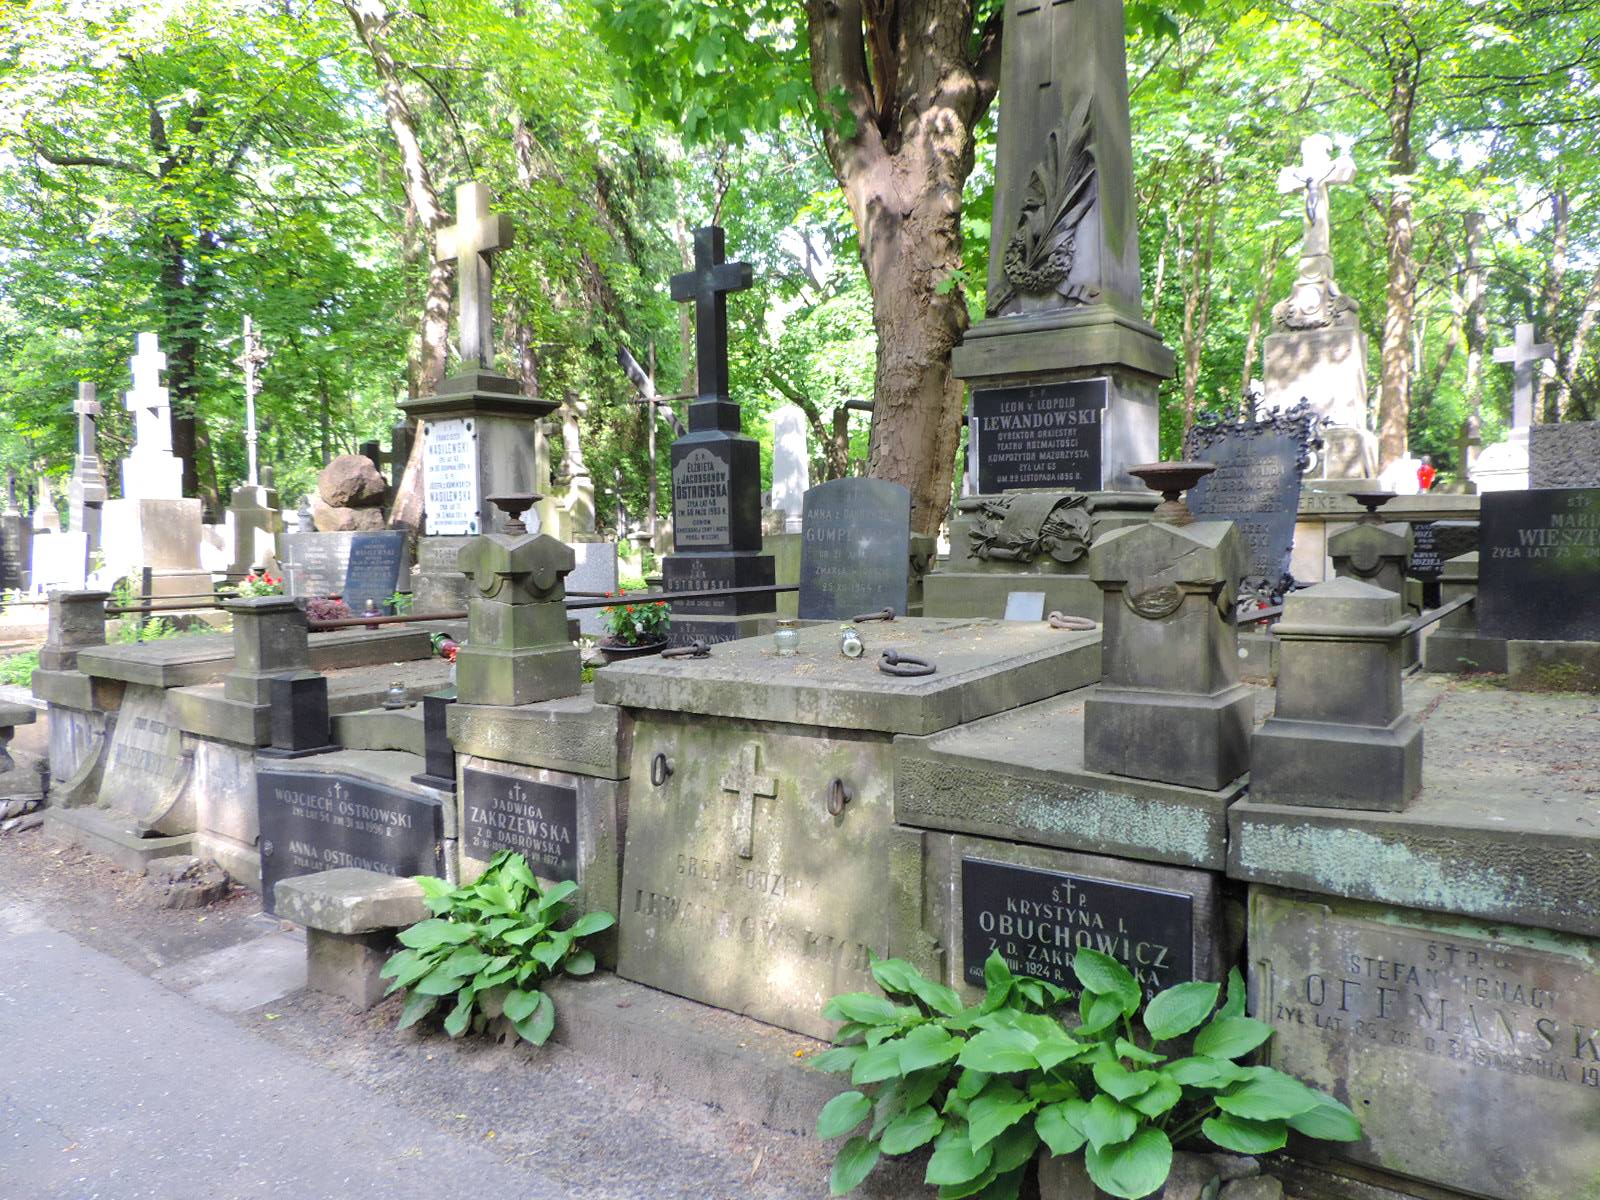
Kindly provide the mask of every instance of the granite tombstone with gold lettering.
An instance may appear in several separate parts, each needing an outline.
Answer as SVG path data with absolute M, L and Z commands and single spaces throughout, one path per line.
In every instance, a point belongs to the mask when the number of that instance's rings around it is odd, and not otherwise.
M 629 711 L 634 721 L 632 780 L 622 884 L 618 972 L 627 978 L 810 1035 L 830 1036 L 821 1008 L 833 994 L 870 988 L 869 954 L 904 956 L 931 973 L 943 973 L 942 928 L 928 911 L 927 854 L 940 836 L 895 825 L 892 741 L 897 734 L 927 734 L 1081 686 L 1100 676 L 1096 636 L 991 620 L 913 619 L 861 626 L 867 652 L 855 659 L 840 654 L 838 628 L 823 624 L 801 629 L 798 654 L 780 658 L 767 638 L 715 646 L 709 658 L 654 659 L 605 667 L 596 678 L 596 698 Z M 933 674 L 905 678 L 880 671 L 880 655 L 889 650 L 934 664 Z

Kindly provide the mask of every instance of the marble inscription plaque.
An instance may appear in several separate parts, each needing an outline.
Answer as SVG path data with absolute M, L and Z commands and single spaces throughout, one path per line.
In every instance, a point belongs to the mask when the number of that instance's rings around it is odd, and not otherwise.
M 726 546 L 731 539 L 730 466 L 725 459 L 706 447 L 696 447 L 686 454 L 672 467 L 673 515 L 675 544 L 677 548 Z
M 325 772 L 260 767 L 257 776 L 263 908 L 274 912 L 274 887 L 278 880 L 341 867 L 355 867 L 395 876 L 443 874 L 442 807 L 437 800 L 351 777 Z
M 183 754 L 182 735 L 166 690 L 146 685 L 128 684 L 125 689 L 100 786 L 99 797 L 101 805 L 133 815 L 142 822 L 158 816 L 164 804 L 171 804 L 173 790 L 181 783 L 187 767 Z
M 910 494 L 902 485 L 880 480 L 847 477 L 817 485 L 806 492 L 803 501 L 802 540 L 798 612 L 801 619 L 846 620 L 857 614 L 892 609 L 898 616 L 906 615 L 908 597 Z
M 1480 633 L 1489 637 L 1535 640 L 1600 640 L 1600 606 L 1594 599 L 1600 592 L 1600 488 L 1492 492 L 1482 497 L 1480 548 L 1480 587 L 1477 605 Z
M 1065 488 L 1098 491 L 1102 485 L 1102 424 L 1109 393 L 1109 379 L 1101 378 L 1012 387 L 972 390 L 969 432 L 970 453 L 976 458 L 979 492 L 989 494 L 1016 488 Z
M 426 532 L 430 535 L 476 535 L 479 531 L 480 498 L 476 422 L 471 417 L 424 422 L 424 471 L 426 502 Z
M 486 862 L 502 849 L 521 853 L 537 876 L 553 881 L 578 880 L 577 790 L 468 767 L 463 769 L 462 831 L 465 851 Z
M 1344 1157 L 1471 1194 L 1505 1200 L 1552 1200 L 1589 1194 L 1595 1184 L 1594 1130 L 1600 1118 L 1600 980 L 1594 941 L 1344 901 L 1326 902 L 1252 886 L 1249 935 L 1252 1013 L 1274 1026 L 1270 1064 L 1335 1094 L 1364 1122 L 1363 1140 L 1333 1148 Z

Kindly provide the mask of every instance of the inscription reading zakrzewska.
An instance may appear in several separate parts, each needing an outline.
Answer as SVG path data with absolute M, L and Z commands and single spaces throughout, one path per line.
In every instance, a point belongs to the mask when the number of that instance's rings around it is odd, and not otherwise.
M 577 881 L 578 867 L 577 789 L 468 767 L 463 770 L 463 826 L 466 851 L 485 861 L 501 850 L 512 850 L 523 855 L 532 870 L 543 879 Z

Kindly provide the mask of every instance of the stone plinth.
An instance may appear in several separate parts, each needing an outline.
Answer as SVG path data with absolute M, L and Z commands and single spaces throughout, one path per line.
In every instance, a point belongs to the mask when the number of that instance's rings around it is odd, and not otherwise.
M 1338 577 L 1357 579 L 1401 596 L 1405 594 L 1405 574 L 1415 540 L 1411 526 L 1408 522 L 1371 523 L 1362 522 L 1337 531 L 1328 538 L 1328 551 Z
M 234 658 L 233 670 L 224 678 L 225 695 L 229 699 L 255 705 L 269 705 L 272 701 L 272 681 L 275 676 L 310 670 L 309 639 L 306 615 L 291 598 L 281 596 L 269 596 L 227 602 L 224 606 L 233 618 Z
M 1247 770 L 1252 701 L 1238 679 L 1237 632 L 1233 614 L 1239 583 L 1248 568 L 1248 556 L 1236 529 L 1229 522 L 1199 522 L 1181 526 L 1157 522 L 1113 532 L 1098 540 L 1090 551 L 1090 574 L 1103 593 L 1103 681 L 1085 706 L 1084 763 L 1092 771 L 1210 790 L 1221 789 Z
M 1252 738 L 1250 794 L 1257 803 L 1398 811 L 1404 809 L 1421 785 L 1422 729 L 1401 710 L 1402 647 L 1410 625 L 1401 597 L 1359 580 L 1341 579 L 1293 593 L 1285 601 L 1283 618 L 1274 628 L 1280 647 L 1275 713 Z
M 202 503 L 199 499 L 157 499 L 113 500 L 104 505 L 103 546 L 109 578 L 131 577 L 137 594 L 143 568 L 152 569 L 152 598 L 210 595 L 212 588 L 211 575 L 201 567 Z
M 1526 490 L 1530 487 L 1531 467 L 1530 435 L 1528 426 L 1511 429 L 1504 441 L 1495 443 L 1482 450 L 1470 471 L 1470 478 L 1479 493 L 1513 490 Z
M 1478 632 L 1475 602 L 1444 616 L 1423 643 L 1423 665 L 1426 671 L 1448 673 L 1503 672 L 1507 669 L 1507 642 L 1503 639 L 1485 637 Z M 1479 579 L 1479 552 L 1475 551 L 1446 561 L 1441 571 L 1441 604 L 1447 604 L 1466 595 L 1477 595 Z
M 106 603 L 110 593 L 99 591 L 58 591 L 51 594 L 49 600 L 49 623 L 46 641 L 40 650 L 40 667 L 47 671 L 71 671 L 76 669 L 79 651 L 105 645 Z
M 1318 415 L 1328 417 L 1334 424 L 1323 433 L 1324 447 L 1312 477 L 1332 479 L 1372 478 L 1378 474 L 1377 439 L 1367 428 L 1367 341 L 1365 333 L 1353 324 L 1337 324 L 1322 328 L 1278 331 L 1266 337 L 1264 346 L 1265 404 L 1286 409 L 1306 399 Z

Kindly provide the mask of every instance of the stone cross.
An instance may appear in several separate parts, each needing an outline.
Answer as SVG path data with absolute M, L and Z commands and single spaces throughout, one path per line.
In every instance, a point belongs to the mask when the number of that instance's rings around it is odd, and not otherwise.
M 1513 399 L 1512 428 L 1526 428 L 1533 424 L 1534 372 L 1536 364 L 1543 360 L 1553 360 L 1556 356 L 1555 347 L 1548 343 L 1535 343 L 1534 325 L 1524 322 L 1516 325 L 1514 345 L 1495 348 L 1493 355 L 1495 362 L 1510 364 L 1513 369 Z
M 1301 140 L 1302 164 L 1281 169 L 1277 188 L 1283 195 L 1303 191 L 1305 199 L 1305 228 L 1302 258 L 1330 255 L 1329 185 L 1350 183 L 1355 178 L 1355 164 L 1347 152 L 1333 158 L 1334 141 L 1325 134 L 1316 134 Z
M 160 382 L 160 375 L 166 366 L 166 355 L 159 350 L 157 335 L 153 333 L 139 333 L 137 341 L 137 353 L 130 361 L 134 385 L 125 395 L 125 408 L 135 414 L 135 445 L 140 451 L 171 454 L 172 449 L 169 391 Z
M 234 362 L 243 369 L 246 406 L 247 485 L 258 486 L 257 432 L 255 403 L 259 388 L 257 369 L 268 357 L 268 352 L 261 346 L 253 328 L 252 318 L 246 315 L 243 319 L 242 353 Z
M 1073 0 L 1024 0 L 1016 6 L 1014 28 L 1018 37 L 1030 41 L 1037 39 L 1044 45 L 1055 46 L 1059 34 L 1064 35 L 1064 40 L 1071 40 L 1070 27 L 1061 19 L 1067 15 L 1063 9 Z M 1055 65 L 1054 55 L 1040 59 L 1038 76 L 1036 82 L 1039 89 L 1054 87 Z
M 722 227 L 708 226 L 696 230 L 694 236 L 694 270 L 673 276 L 670 281 L 672 300 L 679 302 L 694 301 L 696 310 L 696 356 L 699 401 L 727 400 L 729 396 L 726 293 L 750 288 L 753 283 L 753 268 L 746 262 L 725 262 L 725 237 Z
M 20 510 L 18 502 L 17 478 L 14 471 L 8 469 L 7 474 L 6 501 L 4 511 L 6 515 L 20 515 Z
M 740 858 L 749 859 L 753 857 L 753 822 L 755 797 L 776 798 L 776 784 L 772 776 L 759 774 L 759 747 L 753 743 L 742 747 L 738 768 L 723 777 L 721 784 L 722 791 L 737 793 L 738 801 L 735 812 L 734 833 L 737 854 Z
M 73 406 L 73 411 L 78 417 L 78 454 L 81 459 L 97 457 L 96 420 L 102 410 L 96 396 L 96 385 L 91 382 L 80 382 L 78 386 L 78 397 Z
M 436 262 L 455 261 L 456 265 L 460 358 L 465 369 L 489 369 L 493 361 L 492 320 L 492 255 L 511 246 L 515 232 L 508 216 L 489 212 L 489 191 L 481 182 L 471 181 L 456 188 L 456 225 L 438 232 L 434 256 Z

